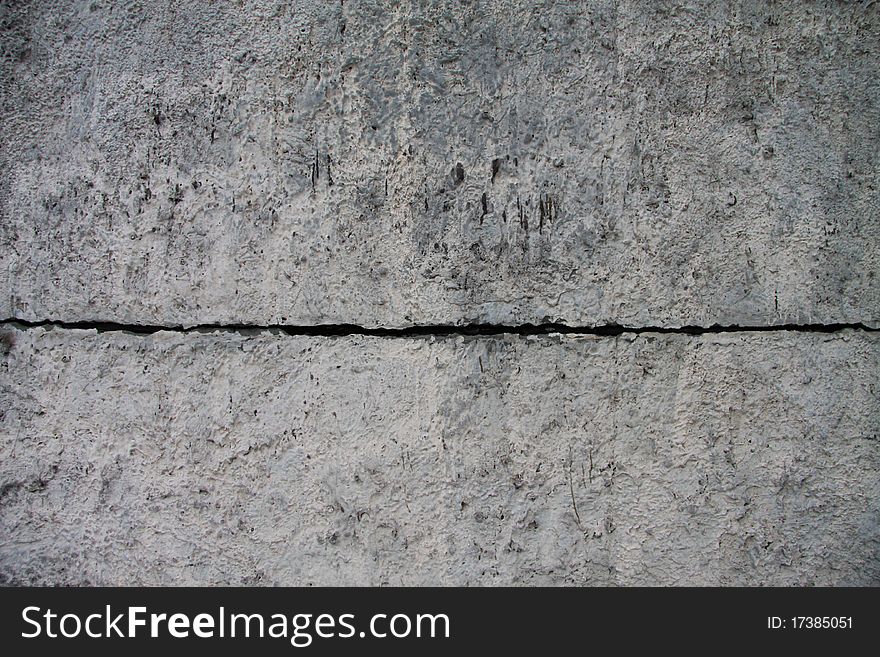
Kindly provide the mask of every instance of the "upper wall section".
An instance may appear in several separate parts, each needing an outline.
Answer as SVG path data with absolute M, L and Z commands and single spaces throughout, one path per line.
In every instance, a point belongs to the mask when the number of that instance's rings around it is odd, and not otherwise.
M 560 321 L 585 325 L 763 324 L 880 321 L 878 163 L 880 156 L 880 17 L 877 5 L 784 3 L 510 2 L 347 2 L 145 3 L 35 2 L 3 4 L 0 150 L 0 315 L 25 319 L 104 320 L 158 324 L 234 323 L 347 323 L 391 327 L 435 323 Z

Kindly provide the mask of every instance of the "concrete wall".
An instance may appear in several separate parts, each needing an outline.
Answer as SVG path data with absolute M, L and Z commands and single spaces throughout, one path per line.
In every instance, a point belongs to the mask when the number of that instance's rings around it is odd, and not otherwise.
M 96 2 L 34 0 L 0 6 L 0 508 L 0 582 L 57 584 L 880 584 L 880 197 L 880 7 L 864 3 L 754 2 Z M 578 334 L 532 333 L 526 325 L 554 322 L 578 328 Z M 476 335 L 456 335 L 448 326 L 495 324 Z

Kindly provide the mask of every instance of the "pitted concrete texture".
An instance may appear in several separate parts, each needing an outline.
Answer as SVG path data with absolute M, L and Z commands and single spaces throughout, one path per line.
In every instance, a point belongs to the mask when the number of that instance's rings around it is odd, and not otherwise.
M 506 323 L 561 321 L 582 325 L 656 326 L 856 322 L 878 324 L 880 97 L 880 5 L 854 2 L 415 2 L 58 2 L 4 3 L 0 11 L 0 104 L 0 317 L 77 321 L 93 319 L 164 325 L 353 323 L 369 326 L 481 322 Z
M 158 333 L 150 336 L 83 331 L 6 328 L 0 384 L 0 430 L 0 564 L 5 582 L 73 584 L 872 584 L 880 583 L 880 415 L 878 405 L 880 334 L 864 332 L 622 336 L 618 338 L 526 337 L 415 339 L 297 337 L 264 333 Z
M 880 3 L 553 1 L 251 2 L 30 0 L 0 7 L 0 584 L 880 584 L 880 331 L 880 160 Z M 550 322 L 566 323 L 576 334 L 513 335 Z

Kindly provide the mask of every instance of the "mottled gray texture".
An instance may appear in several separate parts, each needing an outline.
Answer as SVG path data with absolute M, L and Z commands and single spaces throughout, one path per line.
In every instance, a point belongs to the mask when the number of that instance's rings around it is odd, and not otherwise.
M 0 318 L 162 326 L 352 323 L 366 327 L 559 321 L 584 326 L 880 324 L 880 2 L 418 2 L 33 1 L 0 4 Z M 880 332 L 850 330 L 582 336 L 309 337 L 248 329 L 141 334 L 36 328 L 0 320 L 0 584 L 880 584 Z
M 173 584 L 880 584 L 880 402 L 880 334 L 846 331 L 833 335 L 789 333 L 708 336 L 656 335 L 613 338 L 312 338 L 265 334 L 132 334 L 6 329 L 0 383 L 0 568 L 5 581 L 18 583 Z
M 850 2 L 379 2 L 175 2 L 19 2 L 0 7 L 0 316 L 162 324 L 347 322 L 385 326 L 473 321 L 648 325 L 868 322 L 880 320 L 878 164 L 880 149 L 880 4 Z

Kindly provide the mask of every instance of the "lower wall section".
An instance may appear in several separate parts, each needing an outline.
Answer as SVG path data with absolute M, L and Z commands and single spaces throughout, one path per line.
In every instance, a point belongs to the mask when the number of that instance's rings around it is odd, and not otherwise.
M 0 578 L 7 583 L 88 584 L 880 584 L 880 335 L 860 332 L 584 337 L 315 338 L 261 333 L 158 333 L 153 335 L 5 328 L 0 338 Z

